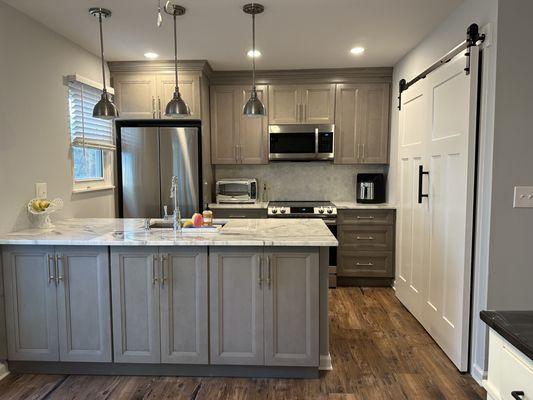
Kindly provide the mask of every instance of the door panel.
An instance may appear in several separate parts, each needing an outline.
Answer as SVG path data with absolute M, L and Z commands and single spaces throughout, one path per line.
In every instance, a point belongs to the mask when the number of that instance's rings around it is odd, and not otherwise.
M 233 86 L 215 86 L 211 88 L 212 138 L 212 164 L 238 164 L 237 158 L 238 124 L 240 120 L 237 116 L 239 111 L 237 105 L 241 102 L 237 93 Z
M 360 85 L 337 84 L 336 98 L 337 106 L 335 117 L 335 164 L 355 164 L 361 162 L 361 152 L 360 143 L 363 141 L 361 137 L 363 129 L 360 110 L 361 106 L 361 90 Z
M 269 92 L 269 100 L 268 119 L 270 124 L 285 124 L 298 123 L 302 122 L 301 95 L 301 89 L 299 86 L 279 85 L 270 85 L 268 90 Z
M 113 325 L 114 360 L 118 363 L 160 363 L 159 290 L 156 256 L 158 249 L 128 247 L 130 248 L 111 248 L 111 273 L 112 295 Z
M 263 248 L 211 248 L 209 260 L 210 266 L 210 333 L 211 355 L 210 359 L 212 364 L 257 365 L 264 365 L 263 322 L 263 291 L 260 270 L 260 260 Z
M 362 162 L 366 164 L 388 164 L 389 122 L 390 96 L 390 88 L 389 84 L 373 84 L 371 85 L 365 85 L 364 89 L 365 93 L 364 109 L 363 113 L 365 123 L 363 131 L 364 136 L 361 150 Z
M 265 365 L 288 366 L 318 366 L 319 359 L 318 355 L 319 305 L 319 259 L 318 252 L 305 249 L 276 249 L 265 253 L 268 258 L 265 274 L 266 274 L 264 289 L 265 297 Z
M 57 311 L 57 297 L 53 257 L 54 253 L 52 246 L 4 246 L 2 249 L 4 274 L 6 313 L 6 322 L 8 345 L 8 359 L 22 361 L 59 361 Z
M 113 76 L 113 85 L 115 92 L 116 103 L 121 118 L 127 118 L 150 119 L 157 117 L 156 108 L 156 79 L 154 75 L 146 74 L 117 74 Z
M 302 88 L 301 101 L 304 107 L 303 114 L 303 120 L 302 122 L 310 124 L 334 124 L 335 108 L 335 84 L 325 84 L 323 85 L 310 85 Z
M 161 248 L 160 251 L 165 260 L 162 267 L 165 280 L 161 285 L 161 361 L 165 363 L 208 364 L 208 282 L 207 247 L 173 250 L 167 253 L 165 248 Z
M 58 286 L 58 301 L 60 356 L 61 361 L 92 362 L 112 362 L 111 347 L 110 283 L 108 253 L 107 247 L 80 247 L 64 246 L 56 248 L 56 252 L 60 255 L 58 266 L 58 273 L 63 277 Z
M 121 161 L 123 206 L 122 210 L 124 218 L 156 218 L 161 216 L 159 178 L 159 139 L 158 128 L 152 127 L 128 127 L 121 129 L 121 151 L 119 155 Z
M 238 155 L 240 163 L 245 164 L 268 164 L 268 117 L 248 117 L 243 115 L 242 108 L 246 103 L 250 97 L 251 91 L 249 87 L 244 87 L 239 90 L 239 96 L 240 102 L 239 107 L 236 107 L 240 120 L 239 125 L 239 147 Z M 268 111 L 269 107 L 267 92 L 267 86 L 258 85 L 256 89 L 258 97 L 263 103 Z

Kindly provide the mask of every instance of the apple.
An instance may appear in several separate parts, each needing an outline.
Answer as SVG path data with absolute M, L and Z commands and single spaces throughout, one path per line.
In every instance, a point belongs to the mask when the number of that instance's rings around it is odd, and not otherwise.
M 196 213 L 192 216 L 191 220 L 195 228 L 196 227 L 202 227 L 203 225 L 203 217 L 201 214 L 197 213 Z

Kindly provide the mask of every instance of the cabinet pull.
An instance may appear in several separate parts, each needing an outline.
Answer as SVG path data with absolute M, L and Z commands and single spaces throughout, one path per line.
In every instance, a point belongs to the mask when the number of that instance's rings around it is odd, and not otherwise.
M 368 263 L 362 263 L 356 262 L 356 266 L 373 266 L 374 264 L 370 262 Z
M 263 258 L 260 256 L 258 256 L 258 284 L 261 289 L 262 287 L 262 283 L 263 281 L 262 276 Z
M 238 218 L 243 219 L 247 217 L 244 215 L 230 215 L 229 218 Z
M 361 159 L 360 158 L 360 144 L 357 144 L 357 160 Z
M 161 287 L 164 287 L 165 283 L 167 279 L 165 275 L 165 261 L 166 261 L 168 256 L 166 254 L 162 254 L 160 255 L 161 269 Z
M 159 96 L 158 99 L 158 112 L 160 120 L 162 118 L 161 105 L 161 100 Z
M 49 284 L 55 280 L 55 277 L 54 272 L 51 272 L 54 270 L 55 272 L 55 263 L 52 271 L 51 264 L 51 263 L 56 261 L 55 260 L 54 256 L 49 254 L 48 257 L 48 284 Z
M 63 281 L 64 278 L 62 273 L 61 271 L 63 267 L 63 256 L 59 254 L 57 254 L 53 257 L 55 258 L 56 276 L 56 285 L 59 285 L 60 281 Z M 60 260 L 61 262 L 61 267 L 60 269 L 59 262 Z
M 357 216 L 356 219 L 363 220 L 372 220 L 376 218 L 373 216 Z
M 374 237 L 372 236 L 363 237 L 361 236 L 356 236 L 356 240 L 374 240 Z
M 271 284 L 272 280 L 271 273 L 271 267 L 270 256 L 266 256 L 267 266 L 267 280 L 268 288 L 271 289 Z
M 512 391 L 511 394 L 512 397 L 517 400 L 523 400 L 523 398 L 525 395 L 526 394 L 522 391 Z
M 302 118 L 301 122 L 304 122 L 306 118 L 306 104 L 302 104 Z
M 156 269 L 155 271 L 157 260 L 158 262 L 158 255 L 154 254 L 153 256 L 152 269 L 152 284 L 155 285 L 158 280 L 156 273 Z
M 156 98 L 152 97 L 152 109 L 153 119 L 156 119 L 156 112 L 155 99 Z
M 234 145 L 234 158 L 236 162 L 238 161 L 237 154 L 237 145 Z
M 366 152 L 365 149 L 366 151 L 365 147 L 365 143 L 363 143 L 362 146 L 363 152 L 362 150 L 363 158 L 362 156 L 363 160 L 364 160 L 366 156 Z

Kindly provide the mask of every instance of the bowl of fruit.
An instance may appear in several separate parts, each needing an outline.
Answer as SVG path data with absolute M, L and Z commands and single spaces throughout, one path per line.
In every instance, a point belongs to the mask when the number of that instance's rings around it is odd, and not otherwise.
M 61 198 L 57 198 L 51 201 L 47 199 L 39 198 L 34 198 L 28 203 L 27 208 L 29 213 L 30 221 L 34 227 L 42 229 L 47 229 L 55 227 L 51 222 L 50 215 L 54 212 L 60 210 L 63 206 L 63 201 Z

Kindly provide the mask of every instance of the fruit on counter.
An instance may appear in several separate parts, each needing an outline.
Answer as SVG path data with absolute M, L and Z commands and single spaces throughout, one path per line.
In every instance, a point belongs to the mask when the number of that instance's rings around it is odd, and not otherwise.
M 190 220 L 186 220 L 183 224 L 183 228 L 190 228 L 194 226 L 192 221 Z
M 50 201 L 49 201 L 45 199 L 36 199 L 32 201 L 31 206 L 34 211 L 38 212 L 42 212 L 46 210 L 50 205 Z
M 201 214 L 197 213 L 195 213 L 191 218 L 192 224 L 193 222 L 194 227 L 202 227 L 203 223 L 203 217 Z

